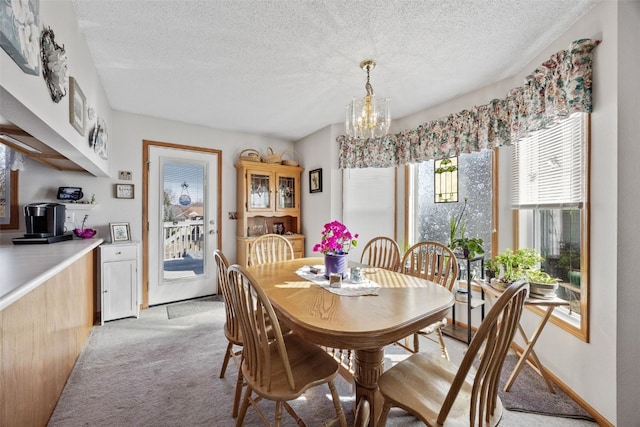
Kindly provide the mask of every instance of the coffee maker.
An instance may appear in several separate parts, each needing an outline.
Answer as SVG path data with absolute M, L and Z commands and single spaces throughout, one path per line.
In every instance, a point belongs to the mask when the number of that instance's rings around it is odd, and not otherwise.
M 13 238 L 13 244 L 26 243 L 53 243 L 65 240 L 71 240 L 74 236 L 65 233 L 64 225 L 65 221 L 66 208 L 64 204 L 44 202 L 28 204 L 24 206 L 24 213 L 26 225 L 26 233 L 23 238 Z

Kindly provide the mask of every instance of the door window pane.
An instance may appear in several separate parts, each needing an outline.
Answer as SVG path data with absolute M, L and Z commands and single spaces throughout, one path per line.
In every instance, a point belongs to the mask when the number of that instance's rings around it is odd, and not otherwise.
M 163 194 L 161 198 L 163 202 L 162 210 L 164 219 L 161 239 L 164 248 L 163 281 L 196 277 L 204 274 L 204 254 L 207 253 L 205 246 L 205 199 L 204 185 L 206 177 L 206 170 L 205 165 L 167 161 L 162 161 L 162 184 Z

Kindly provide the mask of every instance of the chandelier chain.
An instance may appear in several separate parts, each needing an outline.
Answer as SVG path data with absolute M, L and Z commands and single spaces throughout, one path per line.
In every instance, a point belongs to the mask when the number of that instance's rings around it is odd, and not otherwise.
M 371 96 L 374 94 L 373 91 L 372 85 L 370 83 L 370 72 L 371 66 L 369 65 L 366 66 L 367 78 L 365 86 L 365 87 L 367 94 L 367 96 Z

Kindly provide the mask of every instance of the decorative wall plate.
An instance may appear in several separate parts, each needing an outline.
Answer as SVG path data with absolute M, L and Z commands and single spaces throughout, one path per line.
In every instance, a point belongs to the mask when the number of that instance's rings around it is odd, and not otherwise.
M 59 46 L 55 41 L 55 36 L 52 28 L 45 28 L 41 34 L 41 55 L 43 76 L 46 82 L 50 92 L 52 100 L 57 104 L 67 94 L 69 77 L 66 53 L 64 46 Z

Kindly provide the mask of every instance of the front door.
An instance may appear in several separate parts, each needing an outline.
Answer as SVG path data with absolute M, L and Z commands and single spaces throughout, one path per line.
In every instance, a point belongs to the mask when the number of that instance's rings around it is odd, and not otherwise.
M 146 220 L 148 226 L 145 249 L 147 260 L 148 305 L 154 305 L 209 295 L 217 293 L 216 284 L 216 270 L 213 261 L 213 251 L 219 247 L 219 226 L 221 215 L 219 211 L 219 185 L 221 154 L 216 150 L 144 141 L 148 157 L 147 201 Z

